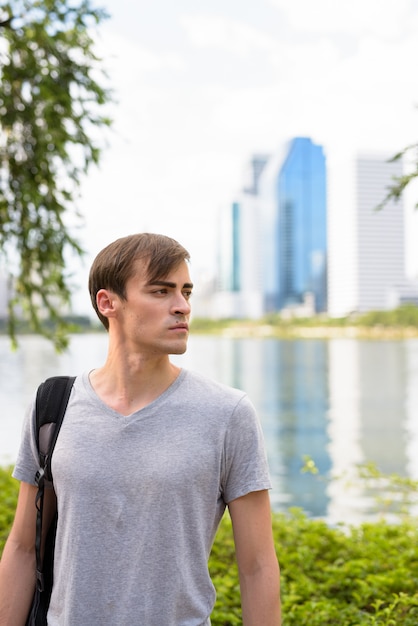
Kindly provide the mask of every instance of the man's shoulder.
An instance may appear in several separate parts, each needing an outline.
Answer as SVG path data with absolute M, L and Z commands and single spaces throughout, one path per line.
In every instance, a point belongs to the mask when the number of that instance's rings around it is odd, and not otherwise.
M 228 397 L 236 401 L 246 396 L 246 393 L 242 390 L 230 386 L 220 381 L 214 379 L 200 372 L 193 370 L 187 370 L 183 370 L 184 381 L 187 385 L 195 387 L 199 391 L 206 394 L 210 393 L 216 395 L 220 395 L 224 397 Z

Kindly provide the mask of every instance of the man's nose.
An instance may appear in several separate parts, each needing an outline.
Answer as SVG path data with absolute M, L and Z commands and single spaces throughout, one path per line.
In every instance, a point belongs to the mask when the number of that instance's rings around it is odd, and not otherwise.
M 185 315 L 189 314 L 191 310 L 191 306 L 189 300 L 182 294 L 178 294 L 180 295 L 176 298 L 176 302 L 174 304 L 174 309 L 176 314 L 181 314 Z

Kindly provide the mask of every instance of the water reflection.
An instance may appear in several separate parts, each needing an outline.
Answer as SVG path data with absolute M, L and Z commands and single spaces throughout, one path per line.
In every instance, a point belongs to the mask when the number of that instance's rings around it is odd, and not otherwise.
M 283 510 L 291 506 L 301 506 L 312 516 L 326 516 L 332 521 L 358 521 L 366 517 L 370 508 L 367 495 L 359 484 L 351 481 L 356 464 L 374 460 L 383 472 L 393 472 L 418 478 L 418 340 L 393 341 L 319 340 L 235 339 L 225 337 L 191 336 L 188 353 L 173 358 L 179 365 L 200 371 L 227 384 L 246 390 L 257 408 L 263 425 L 273 482 L 272 501 L 275 510 Z M 0 463 L 11 463 L 16 455 L 24 410 L 39 380 L 54 374 L 74 374 L 101 364 L 106 354 L 106 335 L 101 335 L 74 336 L 68 354 L 56 355 L 47 341 L 34 337 L 23 338 L 19 352 L 11 353 L 7 338 L 0 338 L 1 359 L 0 364 Z M 320 471 L 321 479 L 301 473 L 304 455 L 312 456 Z M 345 476 L 345 481 L 325 481 L 329 475 Z

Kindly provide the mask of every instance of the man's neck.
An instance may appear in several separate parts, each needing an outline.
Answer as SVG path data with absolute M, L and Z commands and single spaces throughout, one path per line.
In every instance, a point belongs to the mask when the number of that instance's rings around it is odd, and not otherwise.
M 167 355 L 160 358 L 150 359 L 130 358 L 121 363 L 119 360 L 115 361 L 110 354 L 103 367 L 92 371 L 90 375 L 90 382 L 95 392 L 103 402 L 122 415 L 129 415 L 145 407 L 159 397 L 176 380 L 181 370 L 171 363 Z

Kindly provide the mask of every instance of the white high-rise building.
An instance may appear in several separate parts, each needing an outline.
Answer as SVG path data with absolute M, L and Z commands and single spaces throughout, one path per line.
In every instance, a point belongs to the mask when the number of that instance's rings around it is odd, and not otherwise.
M 365 312 L 373 310 L 386 310 L 396 307 L 399 302 L 399 295 L 405 284 L 405 214 L 402 199 L 397 202 L 389 201 L 382 209 L 376 210 L 388 193 L 388 188 L 394 183 L 394 177 L 402 176 L 402 165 L 400 161 L 390 162 L 391 155 L 361 155 L 349 164 L 339 165 L 343 175 L 330 186 L 329 239 L 328 310 L 331 316 L 343 316 L 353 312 Z
M 263 303 L 261 253 L 261 226 L 260 222 L 258 189 L 259 179 L 269 158 L 267 155 L 254 155 L 247 169 L 244 187 L 233 202 L 222 210 L 220 216 L 217 289 L 212 298 L 212 307 L 206 314 L 216 317 L 259 318 L 264 314 Z

